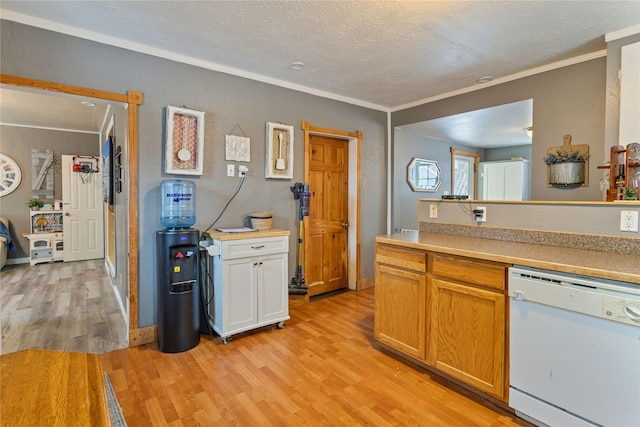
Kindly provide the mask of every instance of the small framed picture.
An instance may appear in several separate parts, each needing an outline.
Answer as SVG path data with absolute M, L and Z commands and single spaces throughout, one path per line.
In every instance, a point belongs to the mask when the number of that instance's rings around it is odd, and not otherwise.
M 202 175 L 203 169 L 204 127 L 204 112 L 169 106 L 166 109 L 166 135 L 165 158 L 165 173 L 169 174 L 190 175 Z
M 265 178 L 280 179 L 293 179 L 293 170 L 294 154 L 293 147 L 294 139 L 293 126 L 285 125 L 279 123 L 267 122 L 266 131 L 266 153 Z

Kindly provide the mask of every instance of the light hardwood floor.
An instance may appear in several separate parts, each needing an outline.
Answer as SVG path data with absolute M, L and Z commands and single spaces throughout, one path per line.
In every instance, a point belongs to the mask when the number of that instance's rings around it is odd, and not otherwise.
M 103 259 L 65 263 L 60 262 L 37 264 L 33 266 L 26 264 L 5 266 L 0 275 L 0 323 L 2 331 L 2 355 L 25 349 L 46 349 L 93 353 L 99 354 L 127 347 L 127 330 L 111 285 L 106 273 Z
M 266 328 L 234 338 L 225 346 L 218 336 L 202 336 L 200 344 L 189 351 L 173 354 L 161 353 L 155 343 L 111 352 L 100 356 L 129 426 L 441 426 L 531 426 L 507 411 L 455 386 L 449 387 L 447 381 L 406 363 L 382 349 L 373 339 L 373 313 L 374 289 L 344 294 L 291 308 L 291 318 L 282 330 Z

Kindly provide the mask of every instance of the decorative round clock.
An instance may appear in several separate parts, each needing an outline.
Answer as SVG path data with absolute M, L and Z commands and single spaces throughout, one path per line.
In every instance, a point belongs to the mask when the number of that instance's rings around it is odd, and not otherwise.
M 21 171 L 16 162 L 9 157 L 3 154 L 0 154 L 0 197 L 7 195 L 14 191 L 20 184 L 21 180 Z

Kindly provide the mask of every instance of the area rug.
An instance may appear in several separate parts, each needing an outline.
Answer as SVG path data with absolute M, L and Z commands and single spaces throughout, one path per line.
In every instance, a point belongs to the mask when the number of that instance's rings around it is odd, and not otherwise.
M 111 427 L 127 427 L 127 425 L 120 406 L 116 398 L 115 393 L 109 379 L 107 373 L 104 374 L 108 405 L 111 422 Z

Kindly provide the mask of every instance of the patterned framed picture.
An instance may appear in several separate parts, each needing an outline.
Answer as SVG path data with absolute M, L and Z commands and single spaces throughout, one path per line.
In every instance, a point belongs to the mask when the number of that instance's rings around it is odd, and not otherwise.
M 190 175 L 202 175 L 203 169 L 204 127 L 204 112 L 169 106 L 166 109 L 166 135 L 165 158 L 165 173 L 169 174 Z

